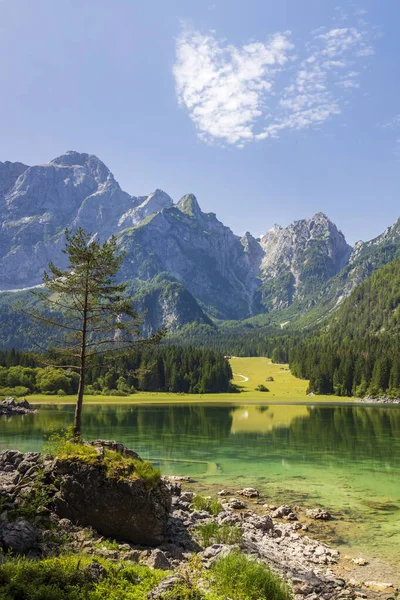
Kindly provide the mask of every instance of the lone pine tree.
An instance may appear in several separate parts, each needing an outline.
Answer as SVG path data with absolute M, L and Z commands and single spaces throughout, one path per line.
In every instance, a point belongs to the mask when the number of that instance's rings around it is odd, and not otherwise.
M 133 308 L 131 302 L 124 295 L 126 283 L 116 283 L 115 278 L 124 257 L 118 250 L 116 238 L 112 237 L 102 244 L 91 234 L 80 228 L 73 234 L 66 230 L 66 245 L 63 251 L 68 257 L 68 265 L 64 271 L 51 263 L 43 276 L 44 290 L 34 292 L 40 301 L 40 308 L 36 308 L 30 313 L 37 322 L 54 328 L 56 333 L 51 353 L 58 365 L 62 358 L 67 363 L 58 366 L 77 370 L 79 374 L 79 382 L 74 421 L 74 437 L 79 439 L 81 434 L 81 419 L 86 373 L 94 364 L 96 356 L 102 355 L 111 360 L 118 354 L 134 350 L 138 345 L 158 343 L 163 335 L 163 331 L 159 331 L 151 337 L 144 339 L 139 337 L 142 318 Z

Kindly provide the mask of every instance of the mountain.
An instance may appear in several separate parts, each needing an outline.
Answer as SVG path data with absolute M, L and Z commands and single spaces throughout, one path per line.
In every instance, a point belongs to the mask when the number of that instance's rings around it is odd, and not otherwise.
M 252 295 L 248 285 L 251 278 L 251 268 L 240 238 L 220 222 L 213 213 L 203 214 L 194 195 L 190 194 L 182 198 L 177 205 L 164 209 L 152 215 L 136 227 L 126 229 L 118 234 L 118 240 L 126 256 L 121 275 L 126 279 L 133 277 L 147 281 L 164 272 L 169 273 L 182 283 L 208 313 L 222 319 L 236 319 L 246 316 L 251 311 Z
M 147 310 L 145 329 L 149 332 L 163 324 L 172 332 L 193 322 L 213 327 L 215 321 L 240 321 L 251 326 L 268 323 L 302 327 L 318 322 L 338 306 L 351 292 L 353 288 L 400 253 L 400 220 L 371 242 L 358 242 L 352 250 L 334 223 L 322 213 L 295 222 L 286 227 L 276 225 L 258 240 L 248 232 L 240 238 L 219 221 L 214 213 L 203 213 L 194 194 L 186 194 L 177 203 L 163 190 L 157 189 L 149 194 L 133 196 L 122 190 L 107 166 L 94 155 L 70 151 L 45 164 L 31 166 L 10 162 L 0 163 L 0 291 L 25 289 L 41 283 L 43 271 L 51 261 L 64 268 L 65 228 L 73 230 L 80 226 L 103 240 L 114 234 L 126 256 L 119 276 L 127 282 L 133 301 L 140 310 Z M 6 294 L 0 304 L 0 312 L 13 302 L 14 294 Z
M 74 152 L 68 152 L 47 164 L 29 167 L 14 162 L 6 170 L 6 175 L 0 185 L 0 219 L 1 223 L 0 244 L 0 289 L 10 289 L 31 286 L 39 283 L 44 269 L 52 259 L 63 265 L 64 257 L 61 251 L 65 244 L 64 232 L 67 227 L 73 229 L 79 226 L 98 233 L 102 238 L 107 238 L 117 230 L 120 215 L 139 203 L 137 199 L 122 191 L 107 167 L 96 156 Z
M 305 219 L 297 221 L 285 228 L 276 225 L 261 238 L 260 245 L 264 252 L 264 256 L 260 264 L 262 284 L 261 290 L 262 296 L 262 303 L 268 310 L 289 307 L 293 301 L 303 299 L 313 292 L 320 284 L 325 282 L 338 273 L 348 261 L 352 249 L 347 243 L 342 233 L 323 213 L 319 212 L 310 219 Z

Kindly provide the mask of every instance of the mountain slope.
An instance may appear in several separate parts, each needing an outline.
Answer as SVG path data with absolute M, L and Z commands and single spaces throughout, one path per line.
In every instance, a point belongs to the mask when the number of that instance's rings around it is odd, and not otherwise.
M 213 213 L 206 214 L 201 211 L 194 194 L 187 195 L 175 206 L 163 210 L 148 218 L 137 227 L 125 230 L 117 235 L 121 247 L 127 255 L 122 270 L 122 277 L 127 278 L 133 277 L 148 281 L 161 272 L 168 272 L 181 282 L 209 313 L 220 318 L 239 318 L 248 314 L 251 309 L 252 298 L 248 286 L 250 276 L 250 267 L 240 238 L 232 233 L 230 229 L 219 222 Z
M 371 277 L 356 287 L 350 295 L 320 329 L 308 336 L 300 343 L 294 345 L 290 352 L 290 361 L 292 372 L 296 375 L 310 379 L 310 389 L 317 393 L 335 393 L 339 395 L 380 396 L 386 393 L 397 398 L 400 394 L 400 257 L 374 272 Z
M 299 328 L 317 324 L 339 306 L 355 286 L 370 276 L 374 271 L 400 254 L 400 220 L 376 239 L 366 243 L 358 242 L 353 250 L 333 222 L 321 212 L 310 218 L 296 221 L 286 227 L 276 225 L 257 241 L 249 232 L 240 238 L 219 221 L 214 213 L 203 213 L 194 194 L 185 194 L 176 205 L 168 194 L 159 189 L 148 195 L 133 196 L 122 190 L 107 166 L 94 155 L 70 151 L 43 165 L 28 166 L 21 163 L 0 163 L 0 291 L 24 289 L 41 283 L 43 271 L 51 260 L 64 268 L 65 228 L 73 230 L 80 226 L 103 240 L 114 234 L 126 256 L 119 276 L 128 283 L 133 296 L 139 293 L 141 305 L 153 307 L 154 317 L 148 316 L 146 328 L 164 324 L 172 331 L 191 322 L 210 324 L 209 317 L 223 321 L 240 321 L 250 326 L 277 325 Z M 163 294 L 163 285 L 169 292 Z

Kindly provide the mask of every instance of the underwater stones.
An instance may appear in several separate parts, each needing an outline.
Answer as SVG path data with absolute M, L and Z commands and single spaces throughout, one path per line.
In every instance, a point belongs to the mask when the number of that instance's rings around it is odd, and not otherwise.
M 311 509 L 306 511 L 306 515 L 311 518 L 317 520 L 322 520 L 327 521 L 332 519 L 331 515 L 327 510 L 319 508 L 315 508 L 317 509 Z
M 256 489 L 249 487 L 250 488 L 245 488 L 236 492 L 239 495 L 249 498 L 254 498 L 259 497 L 260 494 L 259 493 Z

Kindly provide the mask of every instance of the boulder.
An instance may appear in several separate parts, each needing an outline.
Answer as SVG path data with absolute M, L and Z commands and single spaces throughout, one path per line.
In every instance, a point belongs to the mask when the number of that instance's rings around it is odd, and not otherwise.
M 282 505 L 272 512 L 272 517 L 275 518 L 282 518 L 287 516 L 292 513 L 292 509 L 290 506 L 286 505 Z
M 59 489 L 54 498 L 54 509 L 57 515 L 82 526 L 91 526 L 105 536 L 138 544 L 154 546 L 163 542 L 171 506 L 171 495 L 169 489 L 162 480 L 154 486 L 149 486 L 143 479 L 119 479 L 107 477 L 101 465 L 93 465 L 75 460 L 64 460 L 56 459 L 52 468 L 53 476 L 60 481 L 57 485 Z
M 13 553 L 23 555 L 38 549 L 40 534 L 37 529 L 23 519 L 19 519 L 13 523 L 5 523 L 0 526 L 0 546 L 4 552 L 12 551 Z

